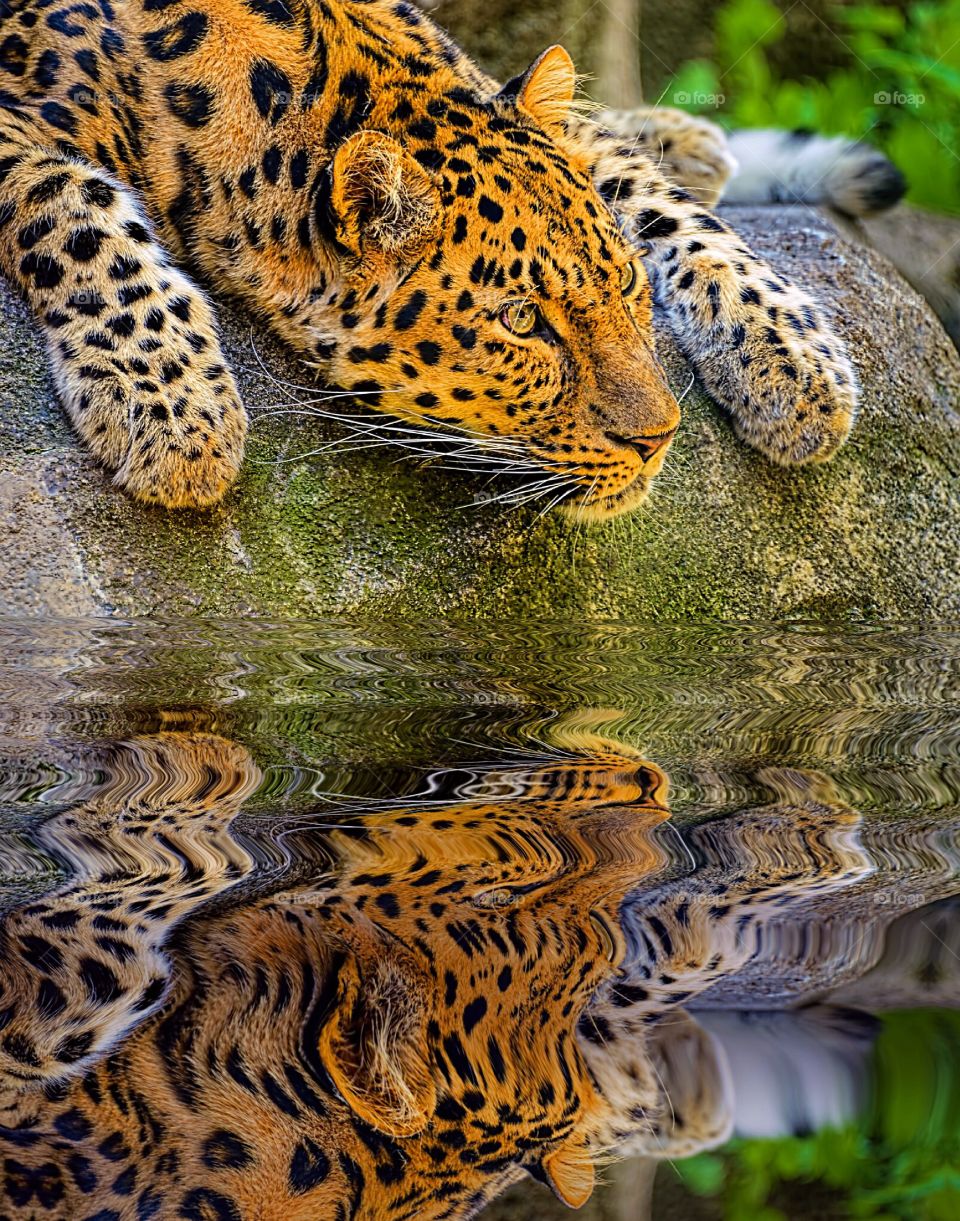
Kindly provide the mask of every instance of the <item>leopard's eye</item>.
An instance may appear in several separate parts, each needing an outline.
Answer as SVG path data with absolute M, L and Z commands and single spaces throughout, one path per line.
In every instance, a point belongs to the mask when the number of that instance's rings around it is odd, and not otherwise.
M 527 336 L 541 328 L 541 319 L 538 307 L 529 301 L 518 301 L 509 303 L 502 308 L 500 319 L 505 328 L 514 334 L 520 336 Z
M 621 289 L 623 296 L 628 297 L 634 293 L 640 283 L 640 278 L 637 260 L 625 265 L 622 270 L 621 275 Z

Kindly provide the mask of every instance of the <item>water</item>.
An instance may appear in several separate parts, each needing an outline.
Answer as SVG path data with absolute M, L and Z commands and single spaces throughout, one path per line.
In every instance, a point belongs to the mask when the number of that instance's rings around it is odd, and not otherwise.
M 604 1218 L 954 1218 L 960 1215 L 960 940 L 958 864 L 960 633 L 943 628 L 684 627 L 125 623 L 0 624 L 0 1088 L 3 1218 L 308 1218 L 412 1216 L 561 1217 L 569 1204 Z

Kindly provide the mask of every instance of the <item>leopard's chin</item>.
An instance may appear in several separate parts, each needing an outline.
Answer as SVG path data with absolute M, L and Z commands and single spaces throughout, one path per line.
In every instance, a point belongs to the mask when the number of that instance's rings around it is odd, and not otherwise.
M 646 474 L 640 473 L 628 484 L 617 492 L 599 496 L 592 494 L 589 488 L 581 495 L 565 500 L 560 507 L 565 516 L 577 522 L 597 522 L 609 520 L 633 511 L 645 501 L 649 493 L 653 477 Z

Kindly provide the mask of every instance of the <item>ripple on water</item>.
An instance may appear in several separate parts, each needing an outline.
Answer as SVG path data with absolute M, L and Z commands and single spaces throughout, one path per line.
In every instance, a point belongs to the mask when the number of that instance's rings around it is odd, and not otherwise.
M 26 1217 L 44 1199 L 67 1215 L 165 1216 L 326 1216 L 460 1216 L 511 1189 L 493 1209 L 517 1216 L 538 1179 L 569 1205 L 586 1200 L 598 1165 L 629 1156 L 597 1196 L 607 1216 L 636 1215 L 652 1158 L 702 1168 L 705 1152 L 735 1134 L 756 1140 L 836 1127 L 866 1143 L 884 1190 L 884 1158 L 874 1128 L 900 1028 L 960 1001 L 957 632 L 943 629 L 742 625 L 624 626 L 36 621 L 0 624 L 0 1099 L 10 1157 L 3 1190 L 9 1216 Z M 936 1027 L 937 1080 L 956 1080 L 958 1030 Z M 808 1216 L 795 1198 L 786 1215 Z

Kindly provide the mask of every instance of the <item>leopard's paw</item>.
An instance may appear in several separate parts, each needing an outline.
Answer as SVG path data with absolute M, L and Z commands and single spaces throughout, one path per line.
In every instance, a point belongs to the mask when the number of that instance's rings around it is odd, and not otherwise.
M 44 824 L 44 836 L 56 835 L 61 845 L 65 836 L 78 834 L 105 843 L 115 836 L 123 838 L 130 826 L 139 827 L 145 810 L 161 810 L 172 815 L 180 830 L 192 822 L 204 822 L 211 828 L 230 822 L 239 806 L 262 783 L 262 773 L 244 746 L 214 733 L 173 730 L 101 744 L 83 763 L 101 777 L 98 787 L 81 805 L 62 812 Z M 79 852 L 67 853 L 74 860 Z
M 141 502 L 157 504 L 169 509 L 211 507 L 220 501 L 239 474 L 243 453 L 246 416 L 229 374 L 225 374 L 226 392 L 221 398 L 204 380 L 185 381 L 178 395 L 169 393 L 149 406 L 150 420 L 132 422 L 129 447 L 123 462 L 117 470 L 113 481 Z M 159 415 L 159 406 L 166 408 L 167 416 Z M 134 412 L 142 405 L 138 401 L 133 408 Z M 183 416 L 176 415 L 182 406 Z
M 92 335 L 87 327 L 82 348 L 68 342 L 52 350 L 60 389 L 77 430 L 104 463 L 115 470 L 115 482 L 139 500 L 172 508 L 207 507 L 219 501 L 240 471 L 247 421 L 233 378 L 224 361 L 205 300 L 182 274 L 168 268 L 159 285 L 141 305 L 106 317 Z
M 733 416 L 735 432 L 775 464 L 786 466 L 825 462 L 832 458 L 848 438 L 856 418 L 858 407 L 858 386 L 855 374 L 838 342 L 821 337 L 812 344 L 767 345 L 773 350 L 757 354 L 757 359 L 765 362 L 758 371 L 760 382 L 754 386 L 749 403 Z
M 839 385 L 832 373 L 813 363 L 808 366 L 798 354 L 788 361 L 790 370 L 796 370 L 796 377 L 783 371 L 784 365 L 771 363 L 764 387 L 732 416 L 734 431 L 746 442 L 776 464 L 786 466 L 827 462 L 847 440 L 857 414 L 856 384 L 848 377 Z
M 228 799 L 242 798 L 255 789 L 262 779 L 259 769 L 247 749 L 242 744 L 213 732 L 202 730 L 165 729 L 107 745 L 99 769 L 115 781 L 115 802 L 127 785 L 147 784 L 144 790 L 167 802 L 206 808 Z
M 844 803 L 837 791 L 818 783 L 817 776 L 805 791 L 802 772 L 782 768 L 763 771 L 759 778 L 773 790 L 774 802 L 739 812 L 699 826 L 692 837 L 708 859 L 738 862 L 738 885 L 751 895 L 786 887 L 809 893 L 839 881 L 857 878 L 871 867 L 857 839 L 863 815 Z
M 598 117 L 603 126 L 626 139 L 632 151 L 640 150 L 650 157 L 665 176 L 689 192 L 706 207 L 712 207 L 719 199 L 727 182 L 737 169 L 737 163 L 729 148 L 726 133 L 714 123 L 678 110 L 667 108 L 641 108 L 629 111 L 605 111 Z
M 55 378 L 74 427 L 102 462 L 116 472 L 116 482 L 139 499 L 172 507 L 200 507 L 219 500 L 240 469 L 247 418 L 220 348 L 212 311 L 201 291 L 170 262 L 131 193 L 90 169 L 65 162 L 58 186 L 64 221 L 42 230 L 25 285 L 44 319 Z
M 831 458 L 847 439 L 856 417 L 859 392 L 857 378 L 841 340 L 831 332 L 816 306 L 803 292 L 768 269 L 748 279 L 725 275 L 729 263 L 705 251 L 686 260 L 682 277 L 677 276 L 676 295 L 687 307 L 677 329 L 684 347 L 693 358 L 710 393 L 729 414 L 736 434 L 775 463 L 786 466 L 823 462 Z

